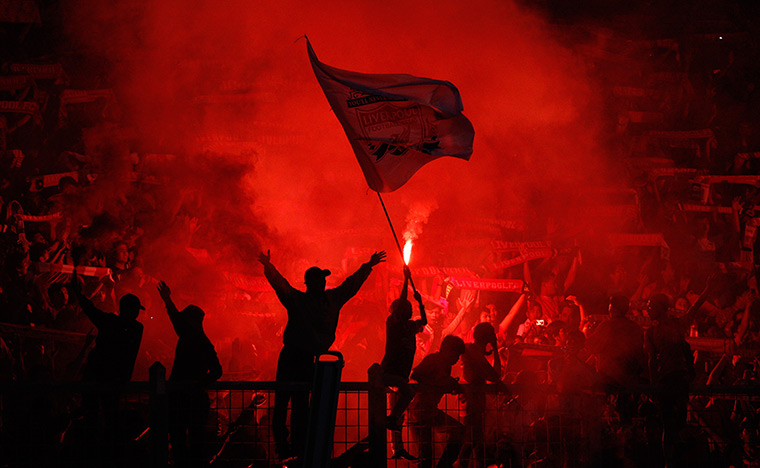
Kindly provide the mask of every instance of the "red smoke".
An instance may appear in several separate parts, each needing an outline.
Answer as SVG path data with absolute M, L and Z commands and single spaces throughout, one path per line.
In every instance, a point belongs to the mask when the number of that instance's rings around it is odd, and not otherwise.
M 168 281 L 184 303 L 192 301 L 207 310 L 207 329 L 224 354 L 229 339 L 242 333 L 253 341 L 266 322 L 285 320 L 278 305 L 259 306 L 256 296 L 222 304 L 223 272 L 262 275 L 255 258 L 259 249 L 271 249 L 273 261 L 298 288 L 305 268 L 314 263 L 333 270 L 332 281 L 340 281 L 375 249 L 387 249 L 391 273 L 400 274 L 401 263 L 375 194 L 370 194 L 348 143 L 312 73 L 301 36 L 307 33 L 321 61 L 334 67 L 370 73 L 404 73 L 451 81 L 457 86 L 476 132 L 474 152 L 470 162 L 445 157 L 422 168 L 405 187 L 384 197 L 400 237 L 410 208 L 420 201 L 439 206 L 430 217 L 438 229 L 422 229 L 414 251 L 446 266 L 479 266 L 460 264 L 486 255 L 482 246 L 471 252 L 441 250 L 438 234 L 477 217 L 529 220 L 539 226 L 548 216 L 586 226 L 593 220 L 577 218 L 573 206 L 578 187 L 602 183 L 607 174 L 605 149 L 598 143 L 599 99 L 582 65 L 560 31 L 539 17 L 508 2 L 482 0 L 405 2 L 395 1 L 282 2 L 145 0 L 119 1 L 71 0 L 64 11 L 73 48 L 110 62 L 107 80 L 113 84 L 145 169 L 164 175 L 169 182 L 156 204 L 183 215 L 181 223 L 167 229 L 165 217 L 142 220 L 150 244 L 141 253 L 146 274 Z M 351 365 L 352 348 L 341 348 L 349 357 L 348 378 L 363 379 L 366 363 Z M 338 329 L 350 330 L 351 307 L 366 307 L 351 302 Z M 353 247 L 366 250 L 343 266 L 346 250 Z M 187 254 L 186 246 L 207 251 L 207 261 Z M 383 302 L 373 310 L 380 328 L 386 316 Z M 197 218 L 198 230 L 189 240 L 186 224 Z M 274 364 L 256 363 L 269 379 Z M 382 358 L 382 341 L 366 354 Z M 175 154 L 176 158 L 144 157 L 144 153 Z M 333 233 L 354 229 L 350 235 Z

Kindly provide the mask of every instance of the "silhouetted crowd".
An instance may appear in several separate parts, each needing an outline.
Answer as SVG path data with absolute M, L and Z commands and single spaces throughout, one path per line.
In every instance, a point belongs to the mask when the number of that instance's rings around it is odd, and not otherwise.
M 386 428 L 391 431 L 393 457 L 436 466 L 530 463 L 534 466 L 608 466 L 629 461 L 637 466 L 759 466 L 760 297 L 758 293 L 760 202 L 760 111 L 757 91 L 760 62 L 757 26 L 729 13 L 716 21 L 695 8 L 664 38 L 660 23 L 632 38 L 621 17 L 615 28 L 576 27 L 577 58 L 588 66 L 608 108 L 607 143 L 616 150 L 618 176 L 600 196 L 606 203 L 588 205 L 610 229 L 590 234 L 569 221 L 550 218 L 532 222 L 528 230 L 501 225 L 484 262 L 453 269 L 434 267 L 392 271 L 379 251 L 353 272 L 344 264 L 341 286 L 326 289 L 327 270 L 312 266 L 304 274 L 305 291 L 294 288 L 272 264 L 269 252 L 258 256 L 268 285 L 264 291 L 251 275 L 228 284 L 225 309 L 262 299 L 253 332 L 228 338 L 219 354 L 203 329 L 204 311 L 197 306 L 175 307 L 169 287 L 141 259 L 141 252 L 172 244 L 202 263 L 203 252 L 189 245 L 201 217 L 191 191 L 176 194 L 170 207 L 156 202 L 167 184 L 156 160 L 166 156 L 131 148 L 120 122 L 117 97 L 94 71 L 107 66 L 88 56 L 54 57 L 19 24 L 0 25 L 9 46 L 3 50 L 0 95 L 0 381 L 120 383 L 146 378 L 148 366 L 156 361 L 174 362 L 169 380 L 191 384 L 170 395 L 169 430 L 174 462 L 179 466 L 202 465 L 203 427 L 214 404 L 203 387 L 224 375 L 251 380 L 271 375 L 278 383 L 311 382 L 315 357 L 334 346 L 367 365 L 378 361 L 384 385 L 392 389 Z M 1 393 L 3 445 L 13 444 L 13 428 L 24 426 L 12 406 L 38 406 L 39 412 L 93 421 L 84 437 L 103 445 L 102 460 L 115 454 L 120 393 L 84 393 L 77 409 L 70 404 Z M 277 390 L 270 422 L 280 460 L 303 454 L 310 399 L 306 390 Z M 340 309 L 359 292 L 375 266 L 382 277 L 371 286 L 386 300 L 362 303 L 371 313 L 347 311 L 339 323 Z M 160 297 L 178 339 L 175 349 L 140 323 L 151 319 Z M 730 400 L 690 394 L 690 389 L 742 387 L 752 398 Z M 451 392 L 462 395 L 465 416 L 461 421 L 439 407 Z M 562 453 L 541 449 L 540 439 L 561 430 Z M 433 429 L 445 432 L 445 448 L 434 453 Z M 64 431 L 67 423 L 58 421 L 46 436 L 49 443 Z M 493 421 L 495 413 L 512 424 L 497 435 Z M 165 219 L 166 229 L 157 233 L 146 219 Z M 25 463 L 8 458 L 0 466 Z M 646 64 L 632 72 L 629 62 Z M 294 259 L 287 272 L 301 265 Z

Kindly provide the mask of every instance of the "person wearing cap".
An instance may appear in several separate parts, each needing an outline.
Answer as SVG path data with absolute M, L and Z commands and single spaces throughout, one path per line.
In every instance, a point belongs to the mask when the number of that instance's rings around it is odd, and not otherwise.
M 330 275 L 330 270 L 311 267 L 304 274 L 306 292 L 293 288 L 271 263 L 271 255 L 269 251 L 259 255 L 259 260 L 264 266 L 264 274 L 287 312 L 288 319 L 283 335 L 283 347 L 278 359 L 276 378 L 277 383 L 312 382 L 316 357 L 328 350 L 334 341 L 340 310 L 346 302 L 356 294 L 371 272 L 373 267 L 385 261 L 386 251 L 374 252 L 366 263 L 334 289 L 326 289 L 326 277 Z M 303 455 L 308 418 L 309 392 L 284 390 L 279 387 L 275 394 L 275 404 L 272 423 L 277 453 L 281 459 Z M 291 401 L 291 427 L 292 433 L 290 445 L 288 439 L 289 433 L 286 426 L 287 407 Z
M 138 297 L 133 294 L 125 294 L 120 298 L 118 315 L 107 313 L 97 308 L 83 293 L 77 273 L 74 269 L 70 286 L 84 313 L 97 329 L 97 335 L 94 346 L 87 357 L 82 378 L 85 382 L 114 383 L 118 384 L 130 381 L 141 343 L 143 332 L 143 325 L 136 320 L 141 310 L 145 310 Z M 87 437 L 94 447 L 100 447 L 94 457 L 104 464 L 113 464 L 120 456 L 119 452 L 122 445 L 117 442 L 119 423 L 119 413 L 118 406 L 120 395 L 118 387 L 108 387 L 95 392 L 87 392 L 83 394 L 82 402 L 85 421 L 88 433 Z M 103 414 L 102 424 L 98 415 Z
M 83 311 L 98 331 L 95 345 L 88 355 L 84 371 L 84 381 L 128 382 L 131 378 L 141 342 L 143 331 L 143 325 L 136 320 L 140 311 L 145 310 L 138 297 L 130 293 L 123 295 L 119 301 L 119 315 L 107 313 L 95 307 L 93 303 L 83 295 L 78 276 L 75 269 L 71 283 L 71 288 Z
M 172 370 L 168 381 L 182 383 L 181 387 L 171 390 L 169 402 L 169 435 L 176 466 L 202 466 L 204 459 L 204 433 L 210 407 L 210 400 L 203 386 L 220 378 L 222 374 L 222 368 L 214 347 L 203 328 L 204 311 L 196 305 L 189 305 L 179 312 L 171 297 L 171 290 L 164 281 L 160 281 L 157 288 L 160 295 L 165 304 L 169 318 L 178 337 Z

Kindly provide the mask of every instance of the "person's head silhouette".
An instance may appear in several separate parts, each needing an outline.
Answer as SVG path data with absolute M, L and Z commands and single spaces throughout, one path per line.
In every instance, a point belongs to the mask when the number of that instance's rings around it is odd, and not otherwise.
M 331 274 L 330 270 L 325 269 L 321 269 L 315 266 L 307 269 L 304 275 L 304 281 L 307 288 L 307 292 L 324 292 L 326 285 L 326 277 Z
M 453 335 L 447 335 L 442 341 L 439 352 L 450 365 L 454 365 L 465 351 L 465 345 L 462 339 Z
M 191 326 L 198 330 L 202 330 L 203 325 L 203 321 L 205 314 L 203 310 L 199 307 L 195 305 L 189 305 L 181 311 L 182 316 L 186 321 Z
M 626 296 L 622 295 L 614 295 L 610 300 L 608 310 L 610 315 L 617 317 L 625 317 L 630 309 L 629 300 Z
M 133 294 L 129 293 L 123 295 L 120 300 L 119 313 L 120 316 L 134 320 L 138 317 L 140 310 L 145 310 L 145 307 L 141 305 L 139 298 Z
M 496 340 L 496 335 L 494 327 L 489 323 L 483 322 L 485 323 L 480 323 L 474 328 L 473 333 L 473 339 L 475 343 L 485 345 L 492 343 Z
M 401 320 L 407 320 L 411 319 L 412 315 L 412 308 L 411 303 L 406 299 L 402 299 L 400 298 L 393 301 L 390 308 L 392 314 Z
M 653 294 L 648 303 L 648 314 L 651 320 L 659 320 L 665 317 L 669 308 L 669 299 L 666 295 L 661 293 Z

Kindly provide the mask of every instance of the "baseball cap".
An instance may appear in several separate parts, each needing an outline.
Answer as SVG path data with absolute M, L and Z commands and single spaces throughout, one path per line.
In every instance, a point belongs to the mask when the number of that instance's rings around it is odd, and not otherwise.
M 311 267 L 307 269 L 304 275 L 304 282 L 308 283 L 312 280 L 321 279 L 325 278 L 331 274 L 331 271 L 327 269 L 321 269 L 317 267 Z
M 121 297 L 120 302 L 120 309 L 133 309 L 135 308 L 139 310 L 145 310 L 145 307 L 141 305 L 139 298 L 135 294 L 127 293 Z

